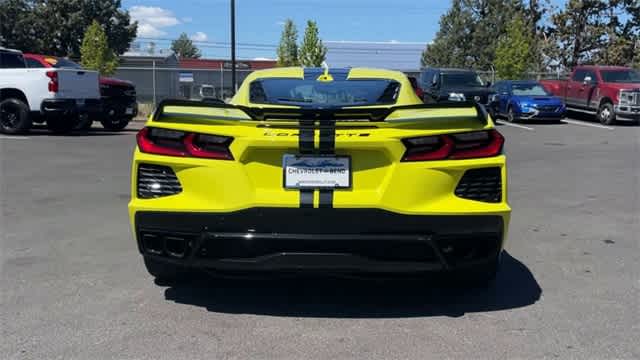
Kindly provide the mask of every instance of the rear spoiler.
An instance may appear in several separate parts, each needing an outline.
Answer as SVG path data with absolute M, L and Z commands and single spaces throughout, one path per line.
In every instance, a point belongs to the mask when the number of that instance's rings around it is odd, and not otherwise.
M 164 110 L 168 107 L 186 107 L 228 110 L 232 109 L 242 111 L 252 120 L 260 121 L 269 120 L 310 120 L 359 121 L 382 122 L 393 112 L 399 110 L 424 110 L 428 109 L 465 108 L 475 107 L 477 114 L 477 119 L 484 125 L 488 125 L 488 116 L 484 106 L 475 102 L 452 102 L 444 104 L 421 104 L 374 108 L 359 108 L 353 107 L 349 108 L 333 107 L 324 108 L 320 107 L 301 107 L 295 108 L 273 107 L 250 107 L 225 103 L 207 102 L 177 99 L 165 99 L 159 103 L 152 117 L 153 121 L 159 121 L 164 117 L 175 115 Z M 241 118 L 229 118 L 221 115 L 221 119 L 242 120 Z

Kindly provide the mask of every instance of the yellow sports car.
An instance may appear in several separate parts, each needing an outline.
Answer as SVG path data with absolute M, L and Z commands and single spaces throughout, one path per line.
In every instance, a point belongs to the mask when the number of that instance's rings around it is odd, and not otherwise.
M 435 272 L 459 274 L 461 279 L 486 283 L 495 276 L 506 237 L 510 213 L 506 195 L 506 162 L 502 151 L 504 139 L 482 107 L 473 103 L 423 104 L 415 94 L 408 78 L 400 72 L 374 69 L 280 68 L 254 72 L 246 78 L 230 104 L 176 100 L 162 101 L 138 136 L 133 162 L 129 213 L 134 235 L 149 273 L 167 282 L 182 279 L 197 268 L 215 272 L 291 272 L 314 271 L 336 274 L 422 273 Z

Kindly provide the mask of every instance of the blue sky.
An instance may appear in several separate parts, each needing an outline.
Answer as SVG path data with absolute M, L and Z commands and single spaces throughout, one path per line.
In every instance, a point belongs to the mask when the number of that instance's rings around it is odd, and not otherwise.
M 237 56 L 242 59 L 265 58 L 275 58 L 275 46 L 279 40 L 284 20 L 289 17 L 295 21 L 301 39 L 307 19 L 312 19 L 318 23 L 321 37 L 329 48 L 328 61 L 331 66 L 374 66 L 378 64 L 399 69 L 418 68 L 420 52 L 428 42 L 432 40 L 438 29 L 438 19 L 450 6 L 450 1 L 380 0 L 236 0 L 236 40 L 238 44 Z M 199 45 L 206 58 L 228 58 L 230 53 L 228 47 L 230 39 L 229 10 L 229 0 L 124 0 L 123 5 L 139 23 L 138 35 L 141 48 L 146 47 L 149 41 L 154 41 L 157 48 L 169 48 L 170 39 L 174 39 L 184 31 Z

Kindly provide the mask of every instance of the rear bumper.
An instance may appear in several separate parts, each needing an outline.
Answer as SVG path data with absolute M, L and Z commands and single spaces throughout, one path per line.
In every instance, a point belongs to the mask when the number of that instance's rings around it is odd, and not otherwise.
M 46 99 L 42 102 L 40 110 L 42 115 L 56 115 L 58 114 L 63 115 L 78 114 L 82 113 L 93 114 L 98 113 L 102 110 L 101 101 L 100 99 Z
M 450 270 L 492 261 L 502 250 L 506 219 L 499 215 L 405 215 L 377 209 L 342 209 L 253 208 L 229 213 L 180 213 L 139 211 L 134 216 L 135 235 L 141 254 L 155 259 L 191 267 L 199 267 L 223 270 L 265 271 L 310 270 L 356 272 L 413 272 Z
M 129 117 L 134 118 L 138 113 L 138 104 L 135 98 L 124 98 L 126 97 L 114 98 L 102 98 L 102 115 L 105 117 L 115 117 L 120 118 L 125 117 Z

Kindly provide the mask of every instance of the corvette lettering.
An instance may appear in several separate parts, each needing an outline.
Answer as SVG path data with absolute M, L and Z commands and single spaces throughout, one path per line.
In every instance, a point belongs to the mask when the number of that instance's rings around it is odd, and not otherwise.
M 271 136 L 284 137 L 286 136 L 295 137 L 299 136 L 299 133 L 277 132 L 265 132 L 264 131 L 263 136 Z M 335 136 L 338 137 L 366 137 L 370 136 L 370 133 L 336 133 Z

